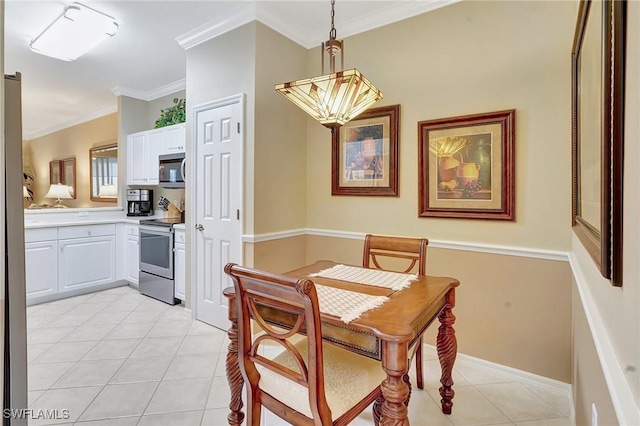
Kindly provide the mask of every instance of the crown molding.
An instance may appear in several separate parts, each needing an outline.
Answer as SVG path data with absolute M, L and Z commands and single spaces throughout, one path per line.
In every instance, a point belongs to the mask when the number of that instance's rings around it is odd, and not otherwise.
M 125 96 L 145 101 L 151 101 L 167 95 L 169 95 L 186 88 L 186 79 L 182 79 L 175 82 L 170 83 L 155 89 L 148 91 L 144 91 L 132 88 L 121 86 L 117 86 L 111 89 L 112 93 L 117 96 Z
M 220 16 L 216 19 L 208 22 L 180 36 L 175 39 L 182 48 L 186 50 L 212 39 L 252 21 L 256 20 L 256 6 L 255 2 L 249 2 L 228 12 Z
M 340 24 L 340 38 L 344 38 L 397 22 L 447 6 L 460 2 L 462 0 L 433 0 L 429 1 L 408 1 L 397 4 L 390 5 L 384 8 L 368 14 L 364 13 L 362 15 L 346 20 Z M 304 46 L 308 48 L 318 46 L 321 42 L 326 40 L 327 35 L 326 31 L 315 35 L 313 39 L 309 38 L 308 42 L 313 44 Z
M 24 134 L 24 139 L 30 140 L 44 136 L 58 131 L 90 121 L 113 113 L 117 112 L 117 105 L 116 105 L 98 110 L 89 114 L 74 118 L 74 119 L 66 121 L 50 127 L 33 132 Z
M 256 2 L 251 2 L 235 9 L 226 14 L 176 38 L 176 40 L 185 50 L 212 39 L 252 21 L 258 21 L 304 47 L 308 49 L 316 47 L 326 40 L 327 31 L 318 32 L 311 35 L 298 29 L 292 24 L 289 16 L 278 15 L 269 11 L 267 5 Z M 429 1 L 408 1 L 392 5 L 369 14 L 364 13 L 340 24 L 340 32 L 341 38 L 350 36 L 399 21 L 456 3 L 462 0 L 433 0 Z

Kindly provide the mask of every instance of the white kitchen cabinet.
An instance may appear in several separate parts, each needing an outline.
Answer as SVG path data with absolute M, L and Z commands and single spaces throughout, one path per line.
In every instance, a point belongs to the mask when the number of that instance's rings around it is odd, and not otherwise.
M 126 243 L 125 247 L 126 275 L 126 280 L 135 285 L 139 285 L 139 233 L 138 226 L 134 225 L 127 225 L 125 228 L 125 233 Z
M 164 137 L 164 133 L 162 129 L 154 129 L 154 130 L 128 135 L 127 140 L 127 185 L 157 185 L 159 181 L 158 178 L 158 166 L 159 162 L 158 158 L 163 149 Z
M 183 123 L 162 128 L 164 129 L 164 138 L 163 149 L 161 154 L 168 154 L 181 153 L 185 152 L 186 138 L 186 125 Z
M 58 293 L 58 243 L 56 239 L 52 241 L 30 242 L 25 244 L 25 267 L 26 279 L 25 281 L 27 298 L 38 296 L 43 296 Z
M 26 294 L 27 298 L 50 295 L 58 292 L 58 261 L 57 228 L 49 228 L 29 229 L 25 230 L 25 278 Z
M 175 234 L 174 251 L 174 279 L 175 287 L 174 294 L 175 298 L 185 301 L 186 299 L 186 255 L 185 232 L 182 230 L 176 230 Z
M 127 185 L 159 185 L 158 175 L 159 155 L 184 152 L 186 143 L 186 125 L 183 123 L 128 135 L 127 138 Z
M 58 229 L 59 264 L 58 287 L 60 293 L 77 289 L 114 282 L 116 278 L 116 247 L 115 224 L 89 225 L 62 227 Z

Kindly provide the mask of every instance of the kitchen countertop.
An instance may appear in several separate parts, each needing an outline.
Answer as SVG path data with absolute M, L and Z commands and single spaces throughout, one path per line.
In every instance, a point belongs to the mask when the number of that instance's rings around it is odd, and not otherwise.
M 180 223 L 182 224 L 175 224 L 173 225 L 174 229 L 181 230 L 185 230 L 186 228 L 184 223 Z
M 140 220 L 152 219 L 162 217 L 162 216 L 125 217 L 119 216 L 121 217 L 103 218 L 89 218 L 77 217 L 73 219 L 69 218 L 51 219 L 41 220 L 39 219 L 25 218 L 24 225 L 24 229 L 31 229 L 56 227 L 105 224 L 120 223 L 139 224 Z

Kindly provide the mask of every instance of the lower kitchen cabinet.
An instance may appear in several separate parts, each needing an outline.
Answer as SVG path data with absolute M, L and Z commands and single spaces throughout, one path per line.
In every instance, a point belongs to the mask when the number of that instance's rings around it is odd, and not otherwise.
M 27 298 L 32 297 L 54 294 L 58 292 L 58 242 L 54 240 L 52 241 L 31 242 L 25 243 L 25 263 L 26 279 L 25 281 Z
M 175 234 L 174 253 L 174 297 L 183 301 L 187 300 L 186 299 L 186 254 L 185 233 L 184 231 L 176 230 Z
M 59 240 L 59 288 L 60 292 L 112 282 L 116 280 L 115 273 L 116 269 L 115 252 L 116 239 L 115 235 L 107 236 L 89 237 L 70 240 Z
M 135 285 L 139 285 L 139 255 L 140 257 L 139 248 L 139 231 L 137 226 L 133 225 L 127 225 L 125 232 L 126 234 L 125 259 L 126 265 L 126 280 Z

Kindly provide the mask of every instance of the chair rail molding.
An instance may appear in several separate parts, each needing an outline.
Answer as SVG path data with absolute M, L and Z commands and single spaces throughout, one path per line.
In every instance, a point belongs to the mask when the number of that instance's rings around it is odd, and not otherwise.
M 470 242 L 429 239 L 429 248 L 434 248 L 477 252 L 549 260 L 569 262 L 569 252 L 525 247 L 508 246 Z M 366 233 L 310 228 L 301 228 L 297 229 L 252 235 L 248 234 L 243 235 L 243 242 L 253 244 L 268 241 L 307 235 L 347 239 L 364 240 Z

